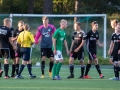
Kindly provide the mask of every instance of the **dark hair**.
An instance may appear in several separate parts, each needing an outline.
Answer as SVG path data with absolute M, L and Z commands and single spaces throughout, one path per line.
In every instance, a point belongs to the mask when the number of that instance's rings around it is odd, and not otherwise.
M 81 26 L 81 23 L 80 22 L 76 22 L 73 24 L 78 24 L 76 25 Z
M 2 21 L 5 23 L 11 22 L 10 21 L 10 19 L 8 18 L 6 18 Z
M 98 24 L 98 22 L 97 21 L 93 21 L 91 24 L 92 26 L 96 24 Z
M 48 20 L 50 19 L 46 16 L 44 16 L 43 15 L 42 20 Z

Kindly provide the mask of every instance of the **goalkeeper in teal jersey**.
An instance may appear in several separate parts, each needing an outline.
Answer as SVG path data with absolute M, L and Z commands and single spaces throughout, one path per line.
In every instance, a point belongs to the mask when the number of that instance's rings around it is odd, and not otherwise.
M 52 71 L 52 80 L 61 80 L 60 76 L 59 75 L 59 74 L 63 60 L 62 51 L 62 44 L 64 43 L 66 50 L 67 54 L 69 54 L 68 46 L 67 43 L 66 38 L 66 34 L 64 30 L 66 27 L 67 29 L 67 21 L 63 19 L 60 21 L 60 28 L 59 28 L 54 32 L 53 39 L 53 49 L 55 61 L 54 64 Z

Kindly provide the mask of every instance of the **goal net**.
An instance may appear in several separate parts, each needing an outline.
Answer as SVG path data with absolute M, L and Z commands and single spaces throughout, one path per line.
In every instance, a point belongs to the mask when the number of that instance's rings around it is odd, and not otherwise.
M 99 25 L 98 32 L 99 30 L 100 38 L 100 42 L 104 43 L 104 44 L 103 48 L 98 47 L 97 54 L 98 56 L 106 58 L 106 14 L 75 14 L 71 15 L 70 13 L 70 15 L 58 14 L 54 15 L 56 14 L 46 14 L 48 15 L 42 14 L 10 14 L 10 16 L 12 23 L 12 27 L 16 29 L 17 28 L 17 24 L 19 20 L 23 20 L 26 23 L 30 24 L 31 30 L 30 28 L 31 32 L 33 32 L 35 35 L 35 31 L 36 32 L 39 25 L 42 25 L 42 17 L 44 16 L 48 16 L 50 19 L 50 23 L 54 25 L 57 28 L 59 28 L 60 24 L 59 26 L 59 23 L 61 19 L 66 19 L 68 22 L 68 27 L 66 28 L 67 40 L 69 48 L 70 48 L 71 42 L 71 36 L 74 30 L 73 27 L 74 21 L 74 17 L 77 17 L 78 18 L 78 22 L 81 22 L 81 28 L 84 32 L 85 30 L 85 33 L 89 31 L 91 28 L 91 22 L 93 21 L 97 21 Z M 69 57 L 64 53 L 66 53 L 64 48 L 63 50 L 63 54 L 65 57 Z M 36 49 L 40 50 L 39 49 L 39 45 L 36 45 Z M 87 55 L 87 54 L 88 53 L 84 54 Z

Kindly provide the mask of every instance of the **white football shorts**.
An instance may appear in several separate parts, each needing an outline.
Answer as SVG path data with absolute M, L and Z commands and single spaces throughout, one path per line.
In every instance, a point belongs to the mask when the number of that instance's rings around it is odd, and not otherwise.
M 63 58 L 62 54 L 60 50 L 57 50 L 56 53 L 56 55 L 54 55 L 54 59 L 57 60 L 63 60 Z

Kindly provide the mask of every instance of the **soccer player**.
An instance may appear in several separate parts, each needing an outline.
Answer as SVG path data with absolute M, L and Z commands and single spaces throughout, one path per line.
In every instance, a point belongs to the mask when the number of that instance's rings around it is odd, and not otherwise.
M 3 72 L 1 63 L 2 55 L 0 53 L 0 77 L 2 77 L 2 74 Z
M 112 80 L 119 80 L 119 63 L 118 63 L 120 59 L 120 41 L 119 43 L 120 39 L 120 23 L 117 23 L 115 29 L 115 33 L 112 34 L 110 47 L 108 52 L 109 56 L 112 52 L 113 58 L 114 69 L 115 77 L 109 79 Z
M 73 62 L 77 57 L 79 61 L 81 66 L 81 76 L 78 78 L 83 78 L 84 74 L 84 68 L 85 70 L 84 61 L 84 50 L 83 46 L 85 42 L 85 34 L 83 30 L 81 30 L 81 24 L 78 22 L 77 21 L 74 25 L 74 29 L 75 31 L 73 33 L 72 38 L 72 42 L 70 50 L 70 57 L 69 62 L 70 76 L 66 77 L 69 79 L 70 78 L 74 78 L 74 66 Z
M 20 51 L 23 61 L 22 59 L 22 64 L 18 73 L 15 78 L 16 79 L 23 79 L 23 77 L 21 75 L 22 72 L 26 64 L 27 64 L 27 66 L 30 78 L 31 79 L 35 78 L 36 76 L 32 74 L 31 70 L 32 71 L 30 56 L 31 48 L 31 47 L 35 42 L 33 35 L 33 33 L 32 35 L 29 31 L 30 27 L 29 24 L 25 23 L 27 24 L 24 24 L 23 29 L 24 27 L 24 31 L 20 33 L 17 39 L 17 43 L 20 44 Z
M 10 78 L 8 74 L 9 68 L 9 60 L 8 60 L 10 57 L 10 44 L 15 51 L 17 49 L 16 45 L 15 47 L 11 38 L 12 37 L 11 34 L 12 36 L 10 29 L 11 22 L 10 19 L 6 18 L 3 20 L 4 25 L 2 26 L 0 26 L 0 54 L 3 58 L 4 56 L 4 70 L 5 74 L 4 78 L 6 79 Z
M 116 31 L 115 29 L 119 21 L 116 19 L 111 20 L 110 22 L 112 29 L 114 29 L 115 30 L 114 33 L 116 33 Z M 113 58 L 113 54 L 112 56 L 113 53 L 111 51 L 110 58 L 109 62 L 112 64 L 114 64 L 113 61 L 114 63 Z M 111 45 L 112 45 L 112 44 L 111 43 Z M 113 47 L 112 46 L 112 48 L 113 48 Z
M 52 36 L 54 32 L 56 29 L 53 25 L 47 23 L 49 23 L 49 18 L 45 16 L 43 18 L 42 16 L 43 25 L 39 26 L 38 29 L 38 30 L 35 36 L 35 41 L 37 44 L 40 37 L 40 41 L 41 55 L 41 60 L 42 58 L 41 63 L 41 68 L 42 76 L 39 78 L 44 78 L 45 63 L 46 58 L 47 56 L 50 60 L 49 67 L 49 72 L 48 70 L 49 73 L 50 79 L 52 75 L 51 71 L 53 66 L 54 58 L 53 59 L 54 55 L 52 49 Z
M 15 64 L 12 65 L 12 71 L 13 69 L 11 76 L 12 77 L 16 76 L 15 75 L 15 71 L 16 69 L 16 74 L 18 74 L 19 66 L 19 62 L 21 57 L 20 52 L 20 45 L 16 43 L 17 38 L 19 34 L 23 31 L 23 28 L 24 22 L 20 20 L 18 23 L 18 29 L 14 30 L 13 33 L 13 37 L 12 35 L 13 38 L 12 39 L 14 43 L 17 47 L 17 50 L 15 52 Z M 15 69 L 15 70 L 14 71 L 14 69 Z
M 97 31 L 98 27 L 98 22 L 96 21 L 94 21 L 90 24 L 92 25 L 92 29 L 91 30 L 87 32 L 86 37 L 87 50 L 89 57 L 88 64 L 87 62 L 85 74 L 84 78 L 90 78 L 92 77 L 88 76 L 88 73 L 91 67 L 91 64 L 93 60 L 95 64 L 95 66 L 100 76 L 100 78 L 104 78 L 103 73 L 102 75 L 101 70 L 98 62 L 97 53 L 97 45 L 95 44 L 98 44 L 101 48 L 103 45 L 104 44 L 100 44 L 99 39 L 99 32 Z
M 15 54 L 14 50 L 10 44 L 9 43 L 10 51 L 10 57 L 13 61 L 12 68 L 11 78 L 12 77 L 16 76 L 14 75 L 15 71 L 15 65 L 16 63 L 15 58 Z M 14 28 L 10 28 L 11 34 L 11 36 L 13 36 L 13 34 Z M 12 37 L 10 38 L 12 39 Z
M 63 19 L 60 21 L 60 28 L 58 28 L 55 32 L 53 36 L 53 49 L 55 61 L 54 64 L 52 71 L 52 80 L 61 80 L 60 76 L 59 75 L 59 74 L 63 60 L 62 51 L 62 44 L 64 43 L 66 50 L 67 54 L 69 54 L 69 52 L 66 39 L 66 34 L 64 30 L 67 28 L 67 21 Z
M 116 27 L 119 21 L 117 19 L 114 19 L 110 21 L 111 27 L 112 27 L 112 29 L 114 29 L 114 33 L 116 33 Z M 114 73 L 115 73 L 115 65 L 114 65 L 114 61 L 113 61 L 113 53 L 111 51 L 108 51 L 108 55 L 110 55 L 110 60 L 109 61 L 111 64 L 113 64 L 113 68 L 114 68 L 113 70 L 114 70 Z M 110 48 L 113 48 L 114 46 L 110 46 Z M 111 43 L 110 45 L 112 45 Z M 114 76 L 113 78 L 115 78 Z M 110 79 L 112 79 L 111 77 Z M 112 43 L 112 42 L 111 42 Z M 112 50 L 112 49 L 111 49 Z

